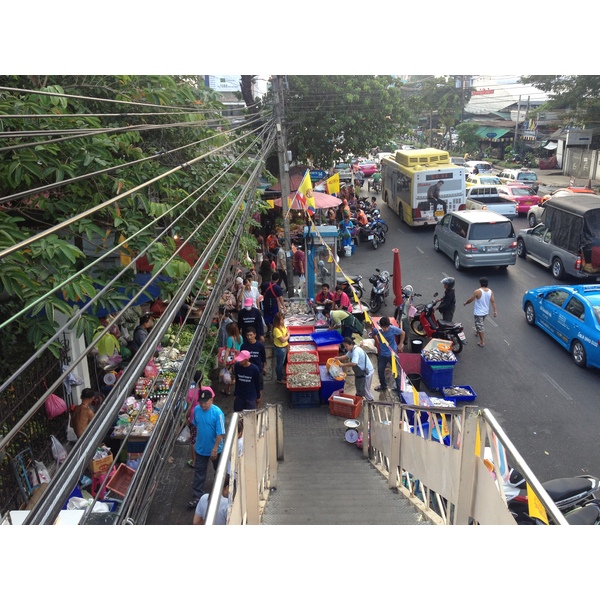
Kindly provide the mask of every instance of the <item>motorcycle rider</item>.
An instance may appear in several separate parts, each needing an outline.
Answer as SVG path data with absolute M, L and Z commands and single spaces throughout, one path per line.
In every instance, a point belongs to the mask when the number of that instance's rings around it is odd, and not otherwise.
M 442 321 L 453 322 L 453 317 L 456 305 L 455 290 L 455 279 L 452 277 L 447 277 L 440 281 L 444 286 L 445 291 L 443 297 L 438 301 L 439 303 L 437 310 L 442 314 Z

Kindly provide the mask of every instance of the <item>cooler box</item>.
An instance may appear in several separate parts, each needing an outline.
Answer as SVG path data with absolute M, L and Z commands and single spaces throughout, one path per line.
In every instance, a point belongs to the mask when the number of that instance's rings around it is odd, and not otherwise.
M 330 397 L 336 393 L 344 390 L 345 380 L 337 380 L 331 377 L 327 370 L 327 366 L 319 366 L 321 385 L 320 398 L 322 404 L 327 404 Z
M 430 362 L 421 357 L 421 379 L 430 390 L 437 390 L 445 386 L 452 386 L 453 372 L 456 361 L 450 363 L 446 362 Z
M 326 365 L 328 359 L 332 358 L 336 358 L 340 353 L 338 344 L 334 344 L 329 346 L 320 346 L 317 350 L 319 359 L 318 361 L 320 365 Z

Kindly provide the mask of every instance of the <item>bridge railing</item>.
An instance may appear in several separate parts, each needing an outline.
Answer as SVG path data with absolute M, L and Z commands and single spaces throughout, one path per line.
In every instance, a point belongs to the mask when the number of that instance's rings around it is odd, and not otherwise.
M 549 523 L 567 524 L 564 518 L 524 460 L 488 410 L 470 406 L 455 408 L 444 407 L 436 408 L 373 401 L 363 403 L 363 453 L 387 479 L 390 488 L 395 488 L 413 503 L 433 524 L 517 524 L 508 507 L 503 483 L 508 475 L 509 464 L 523 474 L 529 486 L 529 496 L 538 500 Z

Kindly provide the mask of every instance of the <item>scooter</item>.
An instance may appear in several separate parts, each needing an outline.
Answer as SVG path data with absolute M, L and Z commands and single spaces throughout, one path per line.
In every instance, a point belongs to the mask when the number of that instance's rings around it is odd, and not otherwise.
M 384 233 L 388 233 L 389 228 L 387 224 L 380 216 L 380 212 L 377 208 L 370 213 L 368 213 L 369 220 L 372 225 L 378 224 L 380 226 Z
M 361 300 L 364 291 L 364 287 L 361 281 L 363 276 L 358 276 L 354 277 L 350 277 L 352 283 L 350 283 L 345 279 L 337 279 L 336 282 L 337 284 L 342 286 L 342 291 L 346 293 L 349 297 L 351 301 L 353 300 L 352 287 L 356 295 Z
M 555 479 L 542 483 L 543 487 L 560 511 L 566 514 L 585 505 L 596 498 L 596 494 L 600 491 L 600 479 L 590 475 L 585 475 L 568 478 Z M 504 483 L 504 489 L 509 509 L 519 524 L 536 524 L 538 520 L 528 515 L 528 502 L 526 492 L 526 479 L 515 469 L 511 469 L 508 481 Z
M 385 298 L 389 297 L 389 279 L 392 277 L 388 271 L 382 271 L 379 269 L 375 269 L 376 273 L 369 278 L 369 281 L 372 285 L 369 307 L 373 313 L 377 313 L 385 303 Z
M 427 304 L 418 305 L 416 308 L 416 314 L 411 320 L 410 324 L 413 332 L 420 336 L 425 337 L 444 339 L 452 342 L 452 351 L 456 354 L 460 353 L 463 348 L 463 344 L 467 343 L 463 327 L 461 323 L 452 323 L 438 320 L 435 315 L 435 306 L 439 301 L 433 301 Z M 436 292 L 433 297 L 436 298 L 439 294 Z
M 374 228 L 370 225 L 362 225 L 358 226 L 357 231 L 357 235 L 359 242 L 371 242 L 373 249 L 377 249 L 380 243 L 384 243 L 386 239 L 382 239 L 381 228 Z
M 405 319 L 412 319 L 416 314 L 416 308 L 413 303 L 414 297 L 421 297 L 421 294 L 415 293 L 413 288 L 411 285 L 407 285 L 402 288 L 402 304 L 395 308 L 394 317 L 398 324 L 404 329 L 405 329 L 404 325 Z

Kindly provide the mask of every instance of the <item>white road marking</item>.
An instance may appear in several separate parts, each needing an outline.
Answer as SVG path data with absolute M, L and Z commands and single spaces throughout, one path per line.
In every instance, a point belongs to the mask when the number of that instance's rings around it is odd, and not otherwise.
M 568 400 L 573 400 L 573 398 L 562 388 L 556 382 L 553 378 L 548 375 L 544 373 L 541 374 L 548 380 L 548 381 L 552 386 L 556 388 L 563 397 Z
M 417 246 L 415 247 L 420 253 L 424 254 L 425 252 L 421 249 L 419 249 L 421 248 Z
M 493 326 L 498 327 L 497 323 L 495 323 L 492 319 L 488 317 L 486 321 L 492 324 Z
M 510 346 L 510 344 L 505 338 L 504 342 L 509 346 Z

